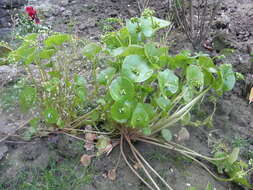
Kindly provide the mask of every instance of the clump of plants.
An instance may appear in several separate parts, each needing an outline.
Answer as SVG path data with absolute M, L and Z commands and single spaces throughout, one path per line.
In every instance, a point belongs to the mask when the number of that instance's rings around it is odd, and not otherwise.
M 154 17 L 152 11 L 146 9 L 140 18 L 134 18 L 127 20 L 125 25 L 118 31 L 105 34 L 102 38 L 101 43 L 90 43 L 84 47 L 83 54 L 87 60 L 83 64 L 92 63 L 92 80 L 87 82 L 92 84 L 92 89 L 87 91 L 84 77 L 69 72 L 71 67 L 72 63 L 67 61 L 69 57 L 61 51 L 66 50 L 70 51 L 69 56 L 75 55 L 75 51 L 71 51 L 70 47 L 73 42 L 78 43 L 78 39 L 65 34 L 56 34 L 44 37 L 33 34 L 26 37 L 22 46 L 11 53 L 10 57 L 17 61 L 21 61 L 28 72 L 31 80 L 21 93 L 20 102 L 25 109 L 34 107 L 35 103 L 39 108 L 41 119 L 49 125 L 51 129 L 63 131 L 73 136 L 80 132 L 85 134 L 86 147 L 91 149 L 95 143 L 99 154 L 108 153 L 116 146 L 120 146 L 120 155 L 135 174 L 150 189 L 161 189 L 155 179 L 159 179 L 169 190 L 173 189 L 152 167 L 134 145 L 137 141 L 147 143 L 178 152 L 184 156 L 197 162 L 209 172 L 214 178 L 225 181 L 233 181 L 235 177 L 224 179 L 217 176 L 203 163 L 198 159 L 203 159 L 212 163 L 225 162 L 237 159 L 239 152 L 235 151 L 212 158 L 202 155 L 190 149 L 171 141 L 173 136 L 168 128 L 181 121 L 185 123 L 191 122 L 191 110 L 209 94 L 216 94 L 221 95 L 225 92 L 233 89 L 236 79 L 231 64 L 224 64 L 216 65 L 211 57 L 202 53 L 192 53 L 188 51 L 183 51 L 176 55 L 168 55 L 168 47 L 163 47 L 154 41 L 155 34 L 160 28 L 168 27 L 171 23 Z M 92 157 L 97 155 L 84 155 L 81 160 L 84 165 L 88 165 Z M 84 111 L 83 115 L 81 114 L 87 100 L 92 103 L 93 109 Z M 30 67 L 34 65 L 39 69 L 39 77 L 34 77 Z M 131 151 L 134 161 L 125 153 L 127 146 Z M 235 172 L 237 176 L 244 171 L 245 176 L 248 172 L 241 168 Z M 110 176 L 114 176 L 117 167 L 111 171 Z M 84 128 L 85 124 L 91 124 L 94 126 Z M 142 169 L 146 177 L 141 176 L 140 169 Z
M 71 36 L 66 34 L 54 34 L 50 35 L 46 34 L 40 34 L 32 33 L 23 38 L 23 41 L 20 47 L 10 53 L 7 59 L 11 62 L 18 62 L 24 67 L 28 74 L 26 81 L 21 90 L 19 100 L 22 111 L 29 111 L 36 115 L 35 120 L 42 121 L 48 125 L 48 130 L 54 130 L 53 128 L 68 126 L 78 117 L 78 114 L 84 113 L 86 108 L 86 96 L 87 92 L 86 83 L 86 79 L 78 74 L 77 72 L 71 73 L 75 66 L 72 63 L 73 59 L 78 59 L 79 55 L 76 49 L 79 46 L 83 46 L 81 41 L 77 42 L 78 41 Z

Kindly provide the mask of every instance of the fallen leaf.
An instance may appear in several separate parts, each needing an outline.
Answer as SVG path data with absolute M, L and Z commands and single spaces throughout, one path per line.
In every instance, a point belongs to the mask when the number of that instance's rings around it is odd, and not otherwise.
M 86 133 L 85 135 L 85 139 L 92 142 L 97 138 L 97 135 L 92 133 Z
M 116 178 L 116 169 L 112 169 L 110 170 L 109 170 L 107 175 L 110 180 L 114 181 Z
M 92 156 L 90 155 L 85 154 L 81 157 L 80 161 L 83 166 L 89 166 L 91 164 L 91 160 Z
M 106 152 L 108 153 L 106 154 L 109 154 L 113 148 L 113 146 L 112 146 L 110 138 L 105 136 L 100 136 L 97 138 L 98 140 L 96 144 L 96 148 L 98 149 L 98 155 L 100 155 Z
M 136 170 L 142 167 L 141 166 L 138 162 L 133 165 L 133 166 Z
M 190 136 L 190 135 L 187 129 L 183 127 L 184 128 L 180 128 L 182 129 L 178 132 L 177 139 L 177 141 L 181 142 L 184 141 L 189 140 Z
M 95 146 L 94 145 L 92 142 L 86 142 L 84 146 L 84 148 L 88 151 L 93 151 Z
M 253 87 L 252 87 L 250 92 L 249 99 L 249 105 L 252 101 L 253 103 Z
M 171 131 L 167 129 L 163 129 L 161 132 L 162 136 L 165 140 L 169 142 L 170 141 L 171 141 L 173 137 Z

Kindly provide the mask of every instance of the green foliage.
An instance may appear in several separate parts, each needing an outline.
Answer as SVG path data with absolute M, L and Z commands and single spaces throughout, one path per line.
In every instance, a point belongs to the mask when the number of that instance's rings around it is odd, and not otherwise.
M 14 50 L 10 53 L 8 59 L 13 62 L 17 62 L 23 65 L 24 68 L 28 71 L 29 79 L 25 87 L 21 90 L 19 98 L 20 105 L 23 111 L 34 110 L 33 108 L 38 108 L 41 113 L 40 115 L 42 120 L 49 124 L 60 127 L 68 126 L 71 121 L 78 117 L 78 115 L 85 107 L 87 98 L 86 81 L 84 77 L 71 73 L 71 59 L 76 55 L 77 41 L 68 34 L 59 34 L 57 33 L 50 35 L 43 34 L 43 39 L 41 34 L 32 33 L 24 37 L 21 46 Z
M 0 41 L 0 65 L 3 65 L 7 63 L 7 61 L 6 56 L 7 58 L 9 54 L 12 50 L 12 49 L 7 43 Z
M 213 63 L 213 59 L 207 55 L 202 53 L 194 54 L 188 51 L 183 51 L 177 55 L 173 56 L 168 54 L 168 48 L 159 46 L 152 40 L 157 30 L 169 26 L 169 22 L 154 17 L 152 11 L 145 11 L 140 18 L 134 18 L 127 20 L 125 25 L 117 31 L 111 32 L 103 36 L 101 45 L 92 43 L 86 46 L 83 51 L 85 56 L 97 65 L 97 55 L 105 54 L 107 58 L 102 61 L 108 64 L 106 68 L 98 73 L 97 82 L 104 87 L 97 87 L 105 89 L 105 93 L 99 100 L 102 110 L 104 123 L 109 122 L 116 128 L 124 123 L 124 127 L 133 128 L 147 135 L 159 131 L 163 128 L 184 118 L 185 115 L 190 116 L 190 110 L 206 93 L 209 89 L 213 88 L 216 93 L 221 94 L 226 91 L 231 90 L 234 85 L 235 77 L 231 65 L 222 65 L 218 66 Z M 178 111 L 171 115 L 174 111 Z
M 89 167 L 83 167 L 79 165 L 79 159 L 75 160 L 71 159 L 72 160 L 63 159 L 61 162 L 57 163 L 55 161 L 51 161 L 50 165 L 45 169 L 41 170 L 43 169 L 28 168 L 21 171 L 17 173 L 17 175 L 13 178 L 6 180 L 1 179 L 0 184 L 0 189 L 17 190 L 70 190 L 68 189 L 82 190 L 86 185 L 91 183 L 93 179 L 94 173 L 93 169 Z
M 236 148 L 232 149 L 234 150 L 230 153 L 229 153 L 222 151 L 217 151 L 214 156 L 216 158 L 227 157 L 227 160 L 213 161 L 213 165 L 214 164 L 217 166 L 218 172 L 222 174 L 225 173 L 231 178 L 231 181 L 248 188 L 251 189 L 253 188 L 252 184 L 250 184 L 247 178 L 248 173 L 253 170 L 252 169 L 248 164 L 243 161 L 238 159 L 240 150 L 237 146 Z
M 50 29 L 46 26 L 44 26 L 40 24 L 37 24 L 26 15 L 22 14 L 20 14 L 15 18 L 14 36 L 17 37 L 21 36 L 22 37 L 28 35 L 26 34 L 35 33 L 41 33 L 46 32 Z

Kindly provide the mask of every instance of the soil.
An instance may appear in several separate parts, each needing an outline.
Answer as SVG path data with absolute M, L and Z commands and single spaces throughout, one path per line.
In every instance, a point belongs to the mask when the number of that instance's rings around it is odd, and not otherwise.
M 42 23 L 52 27 L 55 31 L 71 33 L 97 41 L 103 32 L 103 19 L 110 17 L 128 18 L 139 15 L 138 5 L 135 0 L 39 0 L 28 2 L 38 9 Z M 246 153 L 253 152 L 253 106 L 248 104 L 247 95 L 247 89 L 253 84 L 239 81 L 233 91 L 225 94 L 219 100 L 214 118 L 214 128 L 205 127 L 197 128 L 189 126 L 187 128 L 192 138 L 182 143 L 200 153 L 210 155 L 212 149 L 209 145 L 214 141 L 220 142 L 231 146 L 239 139 L 246 143 L 241 149 L 241 158 L 246 159 L 253 158 L 253 156 Z M 223 0 L 216 19 L 210 32 L 210 39 L 220 45 L 213 51 L 202 50 L 214 55 L 224 48 L 235 48 L 235 53 L 229 56 L 225 61 L 232 64 L 237 72 L 241 72 L 248 78 L 252 78 L 251 64 L 248 49 L 253 47 L 253 0 Z M 44 169 L 48 168 L 51 158 L 57 161 L 79 157 L 86 152 L 78 141 L 70 137 L 60 135 L 47 137 L 26 142 L 20 142 L 13 136 L 0 143 L 0 181 L 15 177 L 22 170 L 29 167 Z M 185 190 L 190 186 L 194 186 L 200 190 L 204 189 L 209 182 L 218 190 L 240 190 L 244 188 L 228 183 L 224 183 L 214 180 L 204 169 L 172 152 L 146 144 L 138 143 L 136 146 L 158 172 L 162 174 L 175 190 Z M 117 171 L 117 178 L 114 182 L 103 176 L 116 165 L 119 152 L 117 148 L 108 156 L 103 156 L 93 160 L 92 165 L 95 171 L 92 183 L 83 187 L 82 190 L 106 190 L 147 189 L 130 170 L 122 160 Z M 13 106 L 8 110 L 0 107 L 0 139 L 11 133 L 15 133 L 16 128 L 30 117 L 20 113 L 18 106 Z M 10 18 L 6 12 L 12 11 L 13 7 L 7 6 L 8 1 L 0 1 L 0 39 L 9 39 L 7 35 L 11 28 L 5 23 L 10 23 Z M 175 53 L 184 48 L 193 49 L 181 31 L 177 29 L 171 32 L 168 40 L 171 44 L 171 52 Z M 4 74 L 0 76 L 0 81 L 4 81 L 4 88 L 9 88 L 20 76 L 19 68 L 8 66 L 1 66 L 0 69 Z M 158 16 L 163 18 L 166 14 L 168 1 L 151 1 L 150 6 L 155 10 Z M 22 10 L 25 2 L 18 1 L 13 5 Z M 173 130 L 176 134 L 182 126 L 178 125 Z M 212 105 L 207 104 L 206 109 L 211 109 Z M 5 187 L 10 190 L 13 188 Z

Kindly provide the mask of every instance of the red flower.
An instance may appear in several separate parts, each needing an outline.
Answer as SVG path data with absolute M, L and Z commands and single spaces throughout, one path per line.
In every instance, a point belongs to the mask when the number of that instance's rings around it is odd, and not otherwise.
M 36 9 L 35 9 L 31 6 L 27 6 L 25 9 L 26 12 L 31 19 L 35 21 L 36 24 L 40 24 L 40 21 L 38 17 L 37 18 L 37 13 Z

